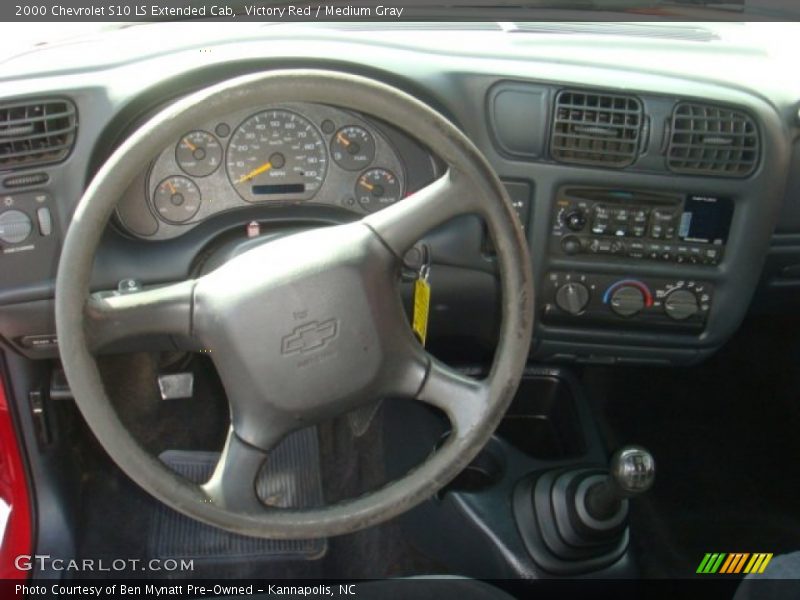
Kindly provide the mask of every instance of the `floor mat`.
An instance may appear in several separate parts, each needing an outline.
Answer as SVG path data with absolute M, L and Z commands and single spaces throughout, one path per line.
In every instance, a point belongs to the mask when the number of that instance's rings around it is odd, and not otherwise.
M 148 553 L 151 557 L 163 559 L 191 559 L 205 561 L 238 562 L 250 558 L 273 558 L 281 560 L 315 560 L 324 556 L 328 545 L 325 538 L 306 540 L 266 540 L 233 534 L 186 517 L 162 505 L 157 505 L 150 523 L 148 538 Z M 273 506 L 304 508 L 323 505 L 322 482 L 320 472 L 319 447 L 316 428 L 309 428 L 291 434 L 269 454 L 269 459 L 261 471 L 257 485 L 259 496 Z M 219 453 L 209 452 L 168 450 L 160 455 L 160 459 L 176 472 L 193 482 L 200 483 L 208 480 L 219 457 Z

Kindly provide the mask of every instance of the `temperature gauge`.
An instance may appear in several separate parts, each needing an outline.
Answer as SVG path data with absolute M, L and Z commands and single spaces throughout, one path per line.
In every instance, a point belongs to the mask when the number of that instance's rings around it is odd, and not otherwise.
M 374 159 L 376 150 L 374 137 L 366 129 L 354 125 L 344 127 L 339 130 L 331 141 L 331 153 L 336 163 L 344 169 L 354 171 L 360 170 L 369 166 Z
M 360 175 L 356 183 L 355 190 L 356 197 L 361 206 L 368 212 L 373 212 L 397 202 L 402 197 L 402 188 L 399 180 L 391 171 L 381 168 L 373 168 Z
M 202 177 L 212 174 L 219 166 L 222 159 L 222 148 L 220 142 L 210 133 L 203 131 L 192 131 L 183 136 L 176 146 L 175 155 L 176 161 L 180 168 L 189 175 L 196 177 Z
M 159 183 L 155 190 L 153 199 L 154 205 L 160 217 L 167 221 L 178 223 L 183 223 L 194 217 L 200 208 L 201 198 L 200 190 L 194 182 L 184 176 L 171 176 Z

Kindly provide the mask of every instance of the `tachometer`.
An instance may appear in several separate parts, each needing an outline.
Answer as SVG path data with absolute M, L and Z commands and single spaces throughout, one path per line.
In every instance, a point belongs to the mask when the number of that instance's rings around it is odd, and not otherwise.
M 273 109 L 253 115 L 242 123 L 232 135 L 228 149 L 227 168 L 230 180 L 241 197 L 250 202 L 285 200 L 305 201 L 311 199 L 322 185 L 327 169 L 327 150 L 322 138 L 311 122 L 296 113 L 283 109 Z

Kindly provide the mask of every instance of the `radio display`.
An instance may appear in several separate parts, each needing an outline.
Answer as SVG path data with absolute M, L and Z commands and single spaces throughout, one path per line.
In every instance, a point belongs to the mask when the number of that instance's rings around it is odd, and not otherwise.
M 710 196 L 692 195 L 687 197 L 681 217 L 677 236 L 682 240 L 688 242 L 724 245 L 727 239 L 733 212 L 733 201 L 729 198 L 719 198 Z

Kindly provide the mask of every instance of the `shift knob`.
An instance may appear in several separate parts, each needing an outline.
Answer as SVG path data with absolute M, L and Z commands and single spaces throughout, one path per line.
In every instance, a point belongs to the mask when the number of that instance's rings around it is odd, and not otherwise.
M 621 497 L 631 497 L 647 491 L 653 484 L 655 477 L 655 461 L 649 451 L 639 446 L 631 446 L 622 447 L 612 456 L 609 468 L 609 474 Z
M 623 500 L 640 494 L 648 490 L 653 484 L 655 477 L 655 462 L 651 454 L 644 448 L 637 446 L 625 446 L 619 450 L 612 456 L 609 468 L 609 473 L 605 480 L 594 485 L 588 490 L 585 499 L 586 509 L 591 516 L 599 521 L 608 521 L 619 515 L 620 511 L 627 510 Z

